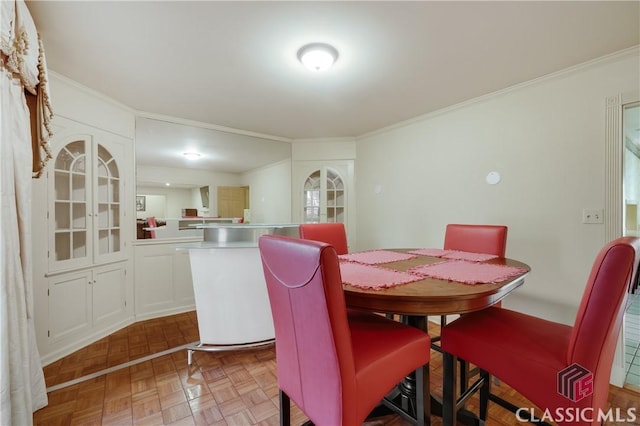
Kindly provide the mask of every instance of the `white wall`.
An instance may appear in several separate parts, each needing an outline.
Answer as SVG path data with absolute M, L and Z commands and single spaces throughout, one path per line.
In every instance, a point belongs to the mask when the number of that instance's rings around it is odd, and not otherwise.
M 507 255 L 531 265 L 532 273 L 518 294 L 540 302 L 529 309 L 548 318 L 572 323 L 594 257 L 604 242 L 604 225 L 581 224 L 582 208 L 603 208 L 605 203 L 604 147 L 605 97 L 638 89 L 640 71 L 638 49 L 599 61 L 439 112 L 408 123 L 358 138 L 357 143 L 356 177 L 358 250 L 386 247 L 442 247 L 445 224 L 453 222 L 505 224 L 509 226 Z M 487 185 L 484 179 L 487 173 L 494 170 L 503 174 L 499 185 Z
M 284 160 L 279 162 L 253 170 L 242 175 L 242 185 L 246 185 L 250 187 L 250 197 L 251 223 L 291 223 L 291 160 Z

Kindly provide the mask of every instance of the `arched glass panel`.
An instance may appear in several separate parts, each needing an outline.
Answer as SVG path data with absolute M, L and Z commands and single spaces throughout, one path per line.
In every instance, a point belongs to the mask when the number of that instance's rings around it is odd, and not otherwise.
M 334 170 L 330 168 L 324 168 L 313 171 L 306 179 L 304 185 L 303 210 L 303 219 L 305 223 L 324 222 L 344 222 L 345 216 L 345 199 L 344 182 L 341 176 Z
M 97 180 L 98 184 L 97 189 L 98 225 L 98 251 L 100 255 L 121 251 L 120 236 L 120 180 L 117 165 L 113 157 L 106 148 L 98 144 L 97 172 L 98 172 Z

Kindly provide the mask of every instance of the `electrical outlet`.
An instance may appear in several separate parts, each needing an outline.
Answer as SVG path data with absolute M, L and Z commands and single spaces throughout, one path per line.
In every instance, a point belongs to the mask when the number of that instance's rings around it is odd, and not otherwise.
M 600 224 L 604 223 L 603 216 L 603 209 L 583 209 L 582 219 L 582 223 L 587 224 Z

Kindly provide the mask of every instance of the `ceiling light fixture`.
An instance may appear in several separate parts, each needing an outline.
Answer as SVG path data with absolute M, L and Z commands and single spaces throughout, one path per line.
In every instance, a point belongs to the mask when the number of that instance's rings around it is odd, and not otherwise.
M 338 51 L 333 46 L 322 43 L 311 43 L 313 44 L 308 44 L 300 48 L 297 53 L 297 56 L 301 63 L 305 65 L 308 68 L 314 71 L 322 71 L 331 67 L 338 58 Z
M 196 160 L 200 158 L 201 156 L 201 154 L 194 152 L 184 152 L 183 154 L 187 160 Z

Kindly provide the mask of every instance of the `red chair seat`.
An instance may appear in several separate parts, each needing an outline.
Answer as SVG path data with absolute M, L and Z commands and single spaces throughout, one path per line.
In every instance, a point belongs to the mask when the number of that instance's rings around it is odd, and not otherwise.
M 377 315 L 350 310 L 348 317 L 357 386 L 358 403 L 363 405 L 358 407 L 358 417 L 364 419 L 378 403 L 398 382 L 398 378 L 408 376 L 414 369 L 409 366 L 427 364 L 429 360 L 428 348 L 430 344 L 430 338 L 424 333 L 418 334 L 415 329 Z
M 567 349 L 571 337 L 572 327 L 502 308 L 493 307 L 481 311 L 481 315 L 473 313 L 467 314 L 446 326 L 442 331 L 442 347 L 444 351 L 480 366 L 491 366 L 491 374 L 507 383 L 528 399 L 533 399 L 540 394 L 564 398 L 557 393 L 556 373 L 567 366 Z

